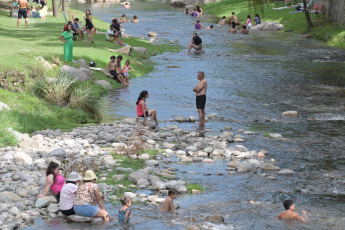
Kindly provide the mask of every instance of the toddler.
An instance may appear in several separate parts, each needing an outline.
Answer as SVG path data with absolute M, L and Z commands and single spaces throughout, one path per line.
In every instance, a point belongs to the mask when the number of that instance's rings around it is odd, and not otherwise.
M 132 71 L 131 67 L 128 65 L 130 65 L 130 61 L 128 59 L 125 63 L 125 65 L 123 69 L 124 77 L 125 77 L 125 81 L 129 84 L 129 75 L 128 71 L 130 70 Z
M 131 199 L 128 197 L 122 197 L 124 198 L 120 198 L 122 205 L 121 209 L 119 211 L 119 222 L 124 223 L 129 223 L 130 220 L 132 216 L 131 209 L 129 208 L 131 205 Z

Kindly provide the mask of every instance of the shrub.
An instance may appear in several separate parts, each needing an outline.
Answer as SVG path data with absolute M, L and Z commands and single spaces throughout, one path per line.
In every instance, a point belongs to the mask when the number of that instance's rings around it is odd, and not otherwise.
M 89 113 L 93 119 L 95 119 L 100 122 L 101 116 L 99 112 L 99 105 L 97 100 L 88 89 L 84 89 L 76 88 L 72 93 L 69 100 L 69 106 L 72 108 L 80 109 L 85 111 Z

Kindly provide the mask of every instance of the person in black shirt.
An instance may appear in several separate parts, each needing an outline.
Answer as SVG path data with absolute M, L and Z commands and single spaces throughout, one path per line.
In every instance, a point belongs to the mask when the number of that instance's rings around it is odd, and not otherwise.
M 193 47 L 196 50 L 201 50 L 202 48 L 202 41 L 200 37 L 195 33 L 193 33 L 193 36 L 191 42 L 190 41 L 188 49 L 186 52 L 188 55 Z

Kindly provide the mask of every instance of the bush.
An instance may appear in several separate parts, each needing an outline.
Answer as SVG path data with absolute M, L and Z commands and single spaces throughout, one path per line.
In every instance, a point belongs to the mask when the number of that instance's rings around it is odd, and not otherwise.
M 101 117 L 100 113 L 99 112 L 99 105 L 97 100 L 91 93 L 88 89 L 84 89 L 76 88 L 72 93 L 70 97 L 69 104 L 70 108 L 80 109 L 90 114 L 92 118 L 98 120 L 96 121 L 100 121 Z

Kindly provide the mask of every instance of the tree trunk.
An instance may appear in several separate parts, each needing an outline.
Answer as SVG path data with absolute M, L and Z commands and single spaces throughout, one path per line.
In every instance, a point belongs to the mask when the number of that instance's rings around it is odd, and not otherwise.
M 67 11 L 66 0 L 62 0 L 62 12 L 63 10 L 66 14 Z
M 306 0 L 303 0 L 304 8 L 305 13 L 308 27 L 308 31 L 310 31 L 313 26 L 312 21 L 311 23 L 310 15 L 307 9 L 307 4 Z
M 58 17 L 59 15 L 59 11 L 58 4 L 57 0 L 52 0 L 53 4 L 53 15 L 54 17 Z

